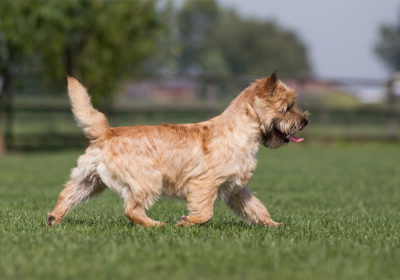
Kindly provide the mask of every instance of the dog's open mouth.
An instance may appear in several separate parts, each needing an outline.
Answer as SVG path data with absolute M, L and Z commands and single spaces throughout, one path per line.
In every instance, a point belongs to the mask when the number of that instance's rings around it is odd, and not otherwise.
M 298 143 L 302 142 L 304 139 L 305 138 L 300 137 L 302 138 L 298 138 L 292 135 L 289 135 L 289 140 L 293 142 Z
M 265 146 L 268 146 L 268 142 L 273 138 L 279 137 L 280 138 L 282 142 L 288 143 L 290 142 L 299 143 L 305 140 L 304 139 L 304 138 L 297 137 L 292 134 L 287 134 L 280 131 L 276 128 L 274 128 L 274 130 L 270 132 L 266 133 L 262 133 L 262 139 Z
M 275 132 L 278 133 L 285 142 L 289 142 L 291 141 L 297 143 L 303 142 L 304 138 L 299 138 L 291 134 L 287 134 L 283 133 L 276 129 L 275 128 Z

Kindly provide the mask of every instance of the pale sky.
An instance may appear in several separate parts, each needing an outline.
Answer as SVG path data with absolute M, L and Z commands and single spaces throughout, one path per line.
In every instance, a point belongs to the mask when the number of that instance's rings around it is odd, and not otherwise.
M 393 23 L 397 21 L 397 16 L 400 11 L 400 0 L 394 0 L 218 0 L 221 5 L 234 8 L 241 14 L 245 16 L 276 20 L 281 27 L 296 31 L 308 47 L 310 59 L 316 76 L 326 78 L 385 78 L 390 74 L 374 53 L 374 44 L 378 39 L 379 26 L 383 23 Z

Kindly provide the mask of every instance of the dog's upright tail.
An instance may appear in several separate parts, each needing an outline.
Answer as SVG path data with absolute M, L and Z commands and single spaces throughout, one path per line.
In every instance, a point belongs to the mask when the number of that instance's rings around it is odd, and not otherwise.
M 75 78 L 69 76 L 67 77 L 68 83 L 68 90 L 74 116 L 78 124 L 82 128 L 86 135 L 90 140 L 95 140 L 101 136 L 110 128 L 107 119 L 104 114 L 95 109 L 92 104 L 90 97 L 85 87 L 80 84 Z

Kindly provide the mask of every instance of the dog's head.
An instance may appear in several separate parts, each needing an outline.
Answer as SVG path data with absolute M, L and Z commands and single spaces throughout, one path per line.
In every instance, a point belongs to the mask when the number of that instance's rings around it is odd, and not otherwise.
M 295 108 L 295 103 L 296 95 L 295 90 L 290 88 L 277 78 L 277 72 L 275 72 L 267 77 L 256 81 L 254 85 L 255 94 L 253 101 L 253 107 L 257 114 L 260 121 L 260 126 L 262 141 L 263 145 L 269 148 L 277 148 L 290 141 L 295 142 L 300 142 L 304 140 L 303 138 L 298 138 L 293 136 L 298 132 L 304 128 L 308 123 L 307 117 L 309 113 L 300 111 Z

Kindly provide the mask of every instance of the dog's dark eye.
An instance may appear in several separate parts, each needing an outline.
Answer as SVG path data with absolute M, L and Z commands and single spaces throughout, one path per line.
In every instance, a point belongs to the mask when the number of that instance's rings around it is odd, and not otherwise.
M 287 112 L 291 110 L 293 107 L 294 106 L 288 106 L 286 110 Z

